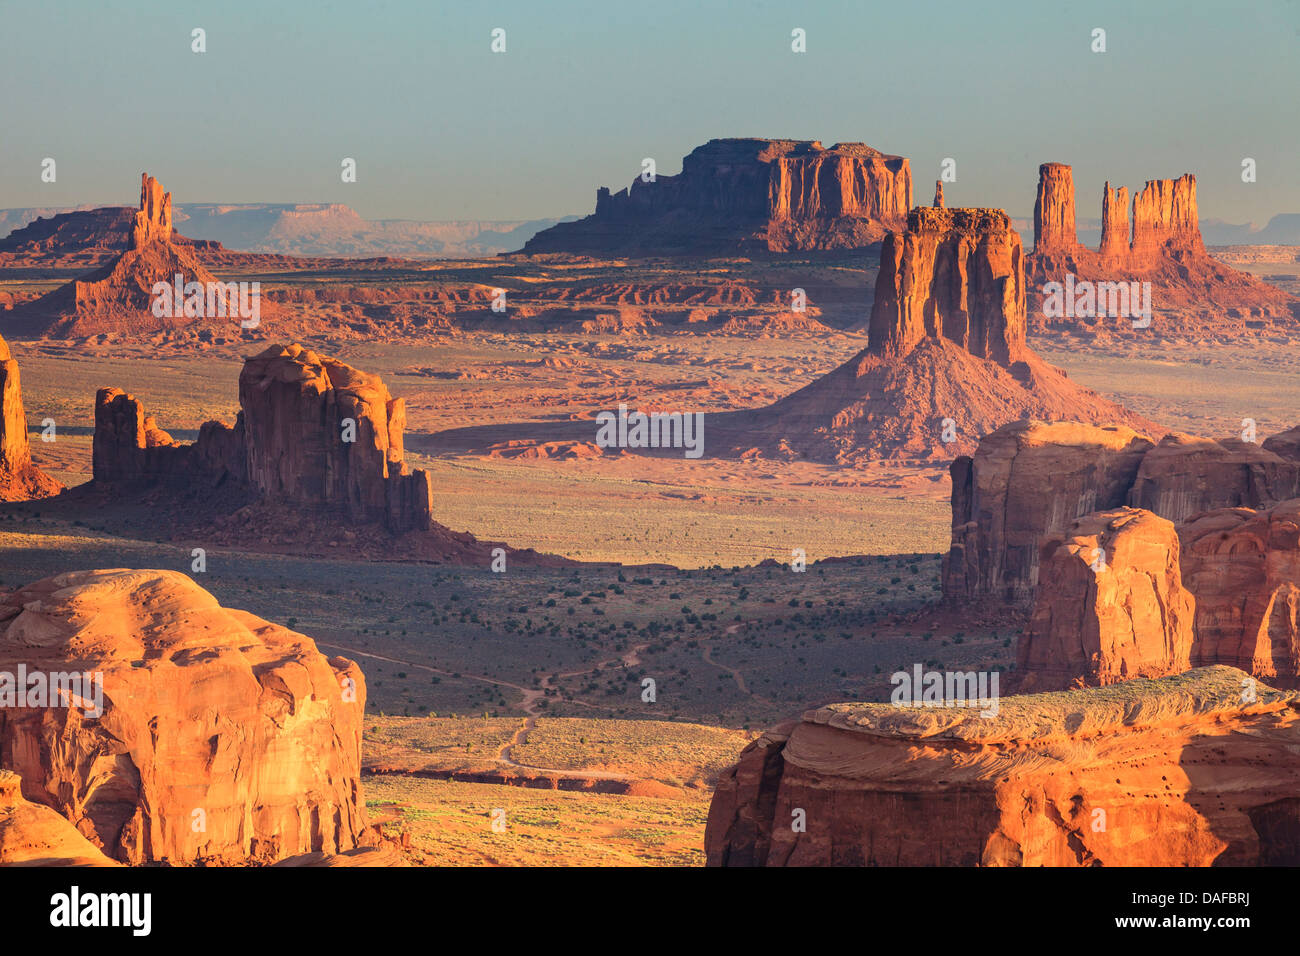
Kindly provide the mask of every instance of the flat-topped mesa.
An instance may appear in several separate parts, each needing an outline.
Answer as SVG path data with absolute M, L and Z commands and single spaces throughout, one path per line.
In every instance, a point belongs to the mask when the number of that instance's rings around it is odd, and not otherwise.
M 96 482 L 189 481 L 204 475 L 215 484 L 230 478 L 266 500 L 342 512 L 357 522 L 379 522 L 395 533 L 432 528 L 432 481 L 428 472 L 410 468 L 404 461 L 405 401 L 392 398 L 381 379 L 295 344 L 271 347 L 246 362 L 239 378 L 240 413 L 233 427 L 213 420 L 204 424 L 194 445 L 179 445 L 161 430 L 133 396 L 113 388 L 100 389 L 96 399 L 93 469 Z
M 139 249 L 148 242 L 157 240 L 170 241 L 173 233 L 171 194 L 163 191 L 161 184 L 153 177 L 146 173 L 142 173 L 140 206 L 134 217 L 130 249 Z
M 1199 228 L 1195 175 L 1188 173 L 1175 180 L 1165 179 L 1148 181 L 1143 189 L 1135 195 L 1133 203 L 1133 231 L 1130 252 L 1132 258 L 1137 261 L 1150 259 L 1162 253 L 1180 250 L 1205 251 Z
M 642 254 L 812 250 L 860 248 L 879 241 L 889 230 L 901 228 L 911 203 L 912 186 L 909 160 L 887 154 L 861 143 L 840 143 L 828 149 L 816 141 L 749 139 L 714 139 L 698 147 L 683 159 L 681 174 L 647 177 L 648 169 L 623 190 L 598 189 L 595 214 L 539 232 L 525 246 L 525 253 L 578 252 L 593 254 Z
M 1060 163 L 1045 163 L 1040 166 L 1038 190 L 1034 212 L 1034 254 L 1055 251 L 1075 251 L 1077 244 L 1074 188 L 1071 166 Z
M 1102 212 L 1102 231 L 1100 249 L 1100 254 L 1108 260 L 1121 261 L 1129 254 L 1129 241 L 1128 192 L 1126 187 L 1121 186 L 1112 191 L 1109 181 L 1104 185 Z
M 903 357 L 927 337 L 946 338 L 976 356 L 1007 366 L 1024 358 L 1026 293 L 1021 239 L 1003 210 L 918 207 L 909 214 L 906 233 L 891 233 L 882 245 L 881 264 L 869 326 L 869 352 L 888 357 Z

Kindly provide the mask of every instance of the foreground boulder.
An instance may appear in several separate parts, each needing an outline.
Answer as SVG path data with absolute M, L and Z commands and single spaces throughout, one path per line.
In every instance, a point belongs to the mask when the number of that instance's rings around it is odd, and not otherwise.
M 1300 822 L 1295 795 L 1300 785 L 1300 707 L 1294 694 L 1257 685 L 1247 701 L 1245 674 L 1230 667 L 1214 667 L 1156 680 L 1004 699 L 995 718 L 964 710 L 896 708 L 888 704 L 837 704 L 821 708 L 758 738 L 720 779 L 709 812 L 705 841 L 709 866 L 1119 866 L 1300 865 Z
M 1061 536 L 1050 537 L 1043 547 L 1039 575 L 1042 583 L 1028 629 L 1019 642 L 1017 666 L 1021 692 L 1104 685 L 1139 677 L 1153 678 L 1181 673 L 1190 667 L 1195 601 L 1183 583 L 1179 560 L 1179 539 L 1174 524 L 1147 511 L 1122 507 L 1077 518 Z
M 0 866 L 117 866 L 60 815 L 49 807 L 31 803 L 22 796 L 20 777 L 11 771 L 0 769 Z
M 0 602 L 0 674 L 40 674 L 58 684 L 37 698 L 34 690 L 0 708 L 0 762 L 22 776 L 23 796 L 57 811 L 109 856 L 126 863 L 264 863 L 313 852 L 333 854 L 354 849 L 368 838 L 360 780 L 360 749 L 366 684 L 357 664 L 342 658 L 327 659 L 309 638 L 239 610 L 225 608 L 186 576 L 170 571 L 99 570 L 63 574 L 23 587 Z

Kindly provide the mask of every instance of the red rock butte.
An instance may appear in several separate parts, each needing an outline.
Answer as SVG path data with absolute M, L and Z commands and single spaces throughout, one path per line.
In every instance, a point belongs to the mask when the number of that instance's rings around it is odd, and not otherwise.
M 63 486 L 36 468 L 32 463 L 18 364 L 12 357 L 7 343 L 0 337 L 0 501 L 12 501 L 46 497 L 58 493 Z
M 867 347 L 839 368 L 766 408 L 709 417 L 712 442 L 747 451 L 844 463 L 881 458 L 934 460 L 974 451 L 979 438 L 1003 424 L 1029 418 L 1076 419 L 1100 424 L 1115 422 L 1159 433 L 1164 430 L 1072 381 L 1026 347 L 1026 289 L 1021 239 L 1003 210 L 919 207 L 909 214 L 906 232 L 891 233 L 883 243 Z
M 906 158 L 888 155 L 861 143 L 841 143 L 826 149 L 820 142 L 740 138 L 710 140 L 684 158 L 680 175 L 656 175 L 652 182 L 639 177 L 617 194 L 601 186 L 593 214 L 575 222 L 561 223 L 536 235 L 525 244 L 524 253 L 568 252 L 595 255 L 650 255 L 846 249 L 861 248 L 880 241 L 889 230 L 902 227 L 912 200 L 911 166 Z
M 1105 333 L 1123 328 L 1127 320 L 1111 315 L 1050 316 L 1042 309 L 1047 282 L 1064 282 L 1068 274 L 1088 284 L 1150 281 L 1153 315 L 1179 314 L 1179 324 L 1198 326 L 1212 319 L 1221 333 L 1235 329 L 1230 320 L 1269 316 L 1290 320 L 1296 302 L 1282 290 L 1224 265 L 1207 254 L 1199 228 L 1196 176 L 1150 180 L 1132 197 L 1131 216 L 1128 189 L 1104 184 L 1102 199 L 1102 234 L 1098 251 L 1077 242 L 1073 175 L 1070 165 L 1052 162 L 1041 165 L 1034 211 L 1034 249 L 1028 258 L 1030 297 L 1029 315 L 1032 331 L 1045 331 L 1054 327 L 1087 328 Z
M 219 287 L 218 279 L 197 259 L 196 250 L 220 244 L 195 243 L 177 235 L 173 227 L 171 197 L 153 177 L 142 173 L 139 206 L 131 215 L 124 248 L 109 263 L 35 300 L 14 308 L 10 326 L 25 334 L 72 338 L 114 332 L 141 334 L 199 326 L 225 329 L 240 334 L 240 318 L 233 314 L 213 316 L 178 315 L 164 309 L 160 316 L 155 310 L 155 284 L 163 283 L 172 288 L 179 274 L 182 284 L 198 283 L 206 289 Z M 66 229 L 82 236 L 86 214 L 76 213 L 63 222 L 52 221 L 42 229 Z M 127 225 L 120 217 L 96 217 L 96 221 L 108 226 Z M 101 247 L 108 241 L 101 236 L 96 239 Z

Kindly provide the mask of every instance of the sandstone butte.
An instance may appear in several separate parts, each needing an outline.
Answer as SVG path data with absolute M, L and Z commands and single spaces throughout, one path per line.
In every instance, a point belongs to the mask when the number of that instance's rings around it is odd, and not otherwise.
M 952 480 L 952 542 L 943 567 L 944 598 L 957 604 L 988 602 L 1025 608 L 1032 604 L 1038 583 L 1040 548 L 1047 537 L 1061 532 L 1078 517 L 1127 505 L 1145 509 L 1178 524 L 1200 512 L 1237 507 L 1260 509 L 1300 495 L 1300 445 L 1295 428 L 1258 444 L 1234 439 L 1217 440 L 1170 432 L 1156 443 L 1147 435 L 1124 426 L 1101 427 L 1077 422 L 1024 421 L 1005 425 L 982 438 L 974 455 L 957 457 L 949 468 Z
M 40 228 L 51 232 L 49 242 L 92 238 L 95 247 L 114 247 L 124 239 L 126 247 L 107 264 L 35 300 L 15 307 L 7 324 L 21 333 L 73 338 L 108 332 L 147 333 L 198 325 L 240 332 L 240 317 L 192 317 L 155 314 L 153 288 L 158 281 L 172 285 L 178 273 L 184 282 L 213 283 L 219 281 L 198 259 L 195 251 L 207 247 L 177 235 L 173 230 L 171 195 L 154 178 L 143 172 L 139 206 L 127 222 L 122 215 L 110 215 L 113 210 L 98 210 L 99 215 L 86 222 L 85 214 L 71 214 L 69 222 L 52 222 Z M 28 250 L 42 243 L 29 238 L 11 236 L 8 241 L 23 240 L 20 248 Z M 268 309 L 262 308 L 260 318 L 268 318 Z M 62 231 L 74 233 L 71 237 L 58 234 Z M 112 230 L 107 237 L 100 230 Z
M 1017 673 L 1021 691 L 1108 684 L 1136 676 L 1153 677 L 1179 673 L 1191 667 L 1221 664 L 1234 667 L 1276 687 L 1300 690 L 1300 498 L 1260 511 L 1237 507 L 1204 512 L 1179 527 L 1145 510 L 1126 508 L 1079 517 L 1063 535 L 1049 537 L 1044 544 L 1038 595 L 1030 622 L 1018 645 Z
M 1117 866 L 1300 865 L 1300 832 L 1294 807 L 1300 780 L 1300 707 L 1294 694 L 1258 685 L 1253 703 L 1243 702 L 1243 672 L 1216 666 L 1156 680 L 1133 680 L 1111 686 L 1002 698 L 998 715 L 988 719 L 966 709 L 896 708 L 890 704 L 844 703 L 823 707 L 770 730 L 743 751 L 736 766 L 722 773 L 710 808 L 705 841 L 709 866 L 915 865 L 922 866 Z M 804 810 L 805 832 L 791 826 L 798 810 Z
M 980 437 L 1004 424 L 1030 418 L 1073 419 L 1097 424 L 1112 423 L 1159 434 L 1163 429 L 1069 380 L 1063 372 L 1045 363 L 1026 346 L 1026 295 L 1022 243 L 1005 212 L 994 209 L 918 207 L 909 214 L 906 232 L 891 233 L 883 243 L 874 303 L 868 323 L 869 345 L 842 366 L 766 408 L 709 416 L 711 441 L 744 453 L 751 448 L 771 456 L 805 457 L 842 463 L 879 458 L 939 460 L 974 452 Z
M 612 194 L 607 187 L 598 189 L 595 213 L 575 222 L 560 223 L 535 235 L 523 247 L 526 254 L 559 252 L 604 255 L 729 254 L 740 252 L 853 249 L 879 242 L 889 230 L 901 228 L 911 205 L 912 185 L 909 160 L 884 154 L 862 143 L 842 143 L 825 149 L 820 142 L 740 138 L 711 140 L 684 157 L 680 175 L 658 175 L 650 182 L 639 176 L 628 187 Z
M 1098 251 L 1077 242 L 1073 174 L 1070 166 L 1059 163 L 1041 164 L 1034 213 L 1034 248 L 1027 261 L 1030 296 L 1029 318 L 1032 331 L 1066 328 L 1104 335 L 1132 325 L 1131 320 L 1115 316 L 1051 317 L 1044 314 L 1044 286 L 1049 282 L 1065 283 L 1067 274 L 1088 283 L 1150 281 L 1152 321 L 1157 333 L 1171 329 L 1169 313 L 1181 313 L 1180 323 L 1200 326 L 1220 334 L 1241 332 L 1266 316 L 1290 321 L 1300 304 L 1285 292 L 1248 274 L 1230 268 L 1207 255 L 1200 232 L 1195 175 L 1186 174 L 1176 179 L 1151 180 L 1133 196 L 1130 216 L 1127 188 L 1104 185 L 1102 200 L 1102 235 Z
M 32 464 L 18 365 L 12 357 L 7 343 L 0 337 L 0 501 L 12 501 L 46 497 L 56 494 L 64 488 L 61 484 L 43 473 Z
M 303 854 L 340 854 L 378 841 L 367 827 L 359 774 L 365 680 L 357 664 L 343 658 L 326 659 L 310 638 L 238 610 L 225 608 L 184 574 L 155 570 L 99 570 L 64 573 L 20 588 L 0 602 L 0 671 L 87 672 L 102 674 L 102 715 L 91 717 L 75 704 L 0 708 L 0 761 L 19 775 L 25 800 L 55 810 L 108 856 L 123 863 L 220 864 L 268 863 Z
M 497 542 L 479 541 L 469 534 L 452 532 L 432 519 L 433 479 L 424 469 L 413 469 L 404 461 L 405 400 L 393 397 L 380 378 L 296 344 L 272 346 L 246 361 L 239 378 L 240 411 L 233 426 L 216 420 L 204 423 L 194 444 L 177 444 L 133 395 L 116 388 L 101 388 L 96 395 L 92 490 L 116 500 L 157 489 L 186 499 L 179 511 L 201 522 L 218 543 L 244 543 L 271 528 L 303 525 L 304 535 L 337 539 L 339 515 L 355 528 L 383 531 L 371 544 L 390 555 L 400 535 L 403 553 L 431 560 L 488 561 Z M 511 561 L 535 564 L 567 564 L 566 559 L 508 548 Z

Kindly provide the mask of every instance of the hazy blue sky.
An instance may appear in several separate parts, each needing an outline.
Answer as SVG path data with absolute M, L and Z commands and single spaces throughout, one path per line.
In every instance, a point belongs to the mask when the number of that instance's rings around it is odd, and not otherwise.
M 178 202 L 345 202 L 369 218 L 522 219 L 591 211 L 597 185 L 626 186 L 649 155 L 669 174 L 691 148 L 715 136 L 754 136 L 865 142 L 912 159 L 916 202 L 928 202 L 943 157 L 957 159 L 957 182 L 946 186 L 949 205 L 991 205 L 1029 215 L 1040 161 L 1073 164 L 1081 218 L 1099 217 L 1102 181 L 1137 187 L 1150 178 L 1197 174 L 1203 218 L 1258 222 L 1300 207 L 1300 10 L 1298 2 L 1158 2 L 713 2 L 709 0 L 469 2 L 208 1 L 0 2 L 0 207 L 136 201 L 141 170 L 157 175 Z M 40 182 L 40 162 L 47 155 L 57 160 L 57 183 Z M 357 159 L 358 182 L 340 182 L 341 158 Z M 1258 160 L 1258 182 L 1241 183 L 1242 157 Z M 507 53 L 489 52 L 492 28 L 506 29 Z M 191 29 L 207 30 L 207 53 L 191 53 Z M 790 52 L 793 27 L 807 30 L 807 53 Z M 1107 53 L 1090 51 L 1092 28 L 1106 29 Z

